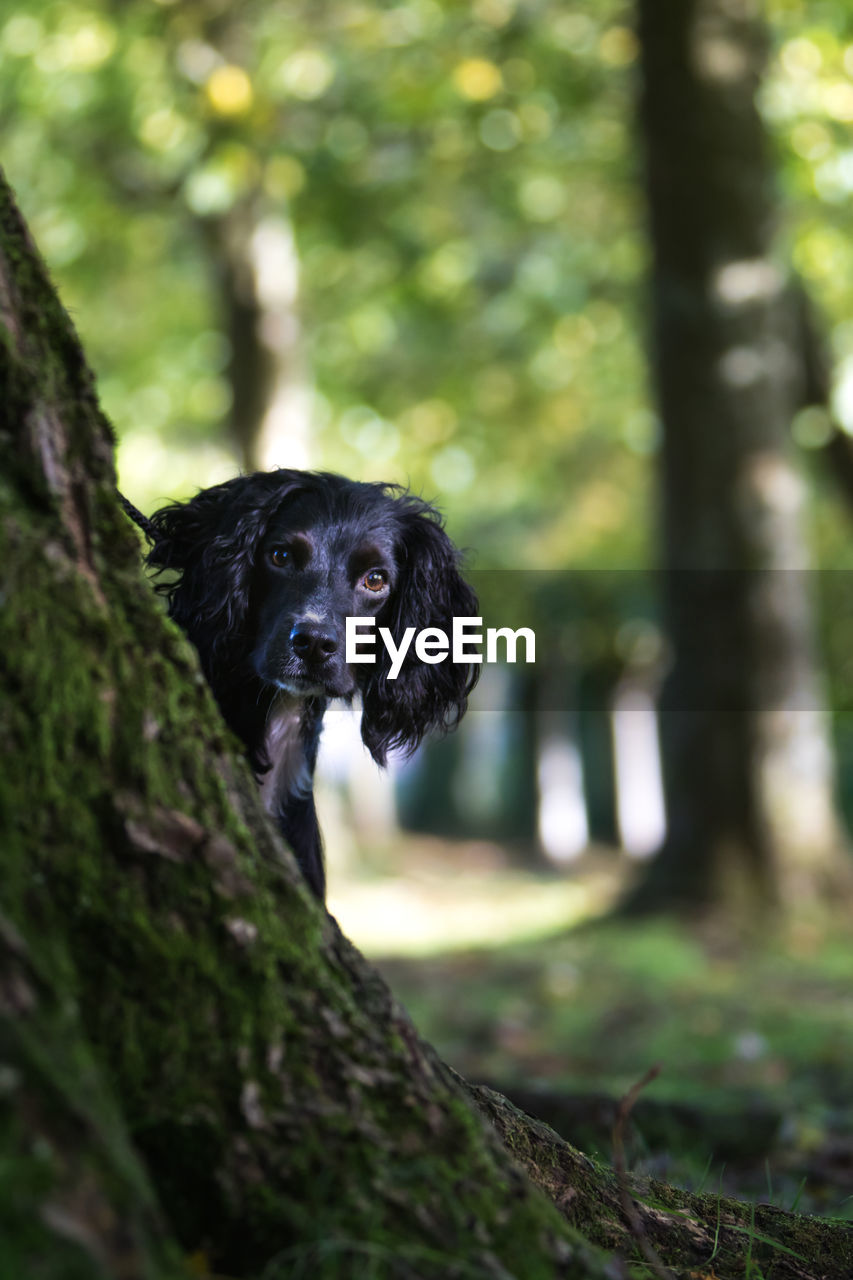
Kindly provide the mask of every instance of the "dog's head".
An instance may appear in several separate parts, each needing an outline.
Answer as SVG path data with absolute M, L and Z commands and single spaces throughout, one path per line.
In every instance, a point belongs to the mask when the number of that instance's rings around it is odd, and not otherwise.
M 159 536 L 148 557 L 156 568 L 177 570 L 179 577 L 160 587 L 170 598 L 170 612 L 199 650 L 205 671 L 222 705 L 233 703 L 236 686 L 250 679 L 301 697 L 351 698 L 358 691 L 363 703 L 362 737 L 375 759 L 383 763 L 390 748 L 414 749 L 428 730 L 450 728 L 463 714 L 480 668 L 450 661 L 424 665 L 410 651 L 396 680 L 389 680 L 390 660 L 385 645 L 377 645 L 375 664 L 346 664 L 345 618 L 373 616 L 399 643 L 406 628 L 438 627 L 450 633 L 453 617 L 477 614 L 476 596 L 460 574 L 458 553 L 444 531 L 438 513 L 424 501 L 395 486 L 354 482 L 333 474 L 284 470 L 241 477 L 203 491 L 188 503 L 166 506 L 151 518 Z

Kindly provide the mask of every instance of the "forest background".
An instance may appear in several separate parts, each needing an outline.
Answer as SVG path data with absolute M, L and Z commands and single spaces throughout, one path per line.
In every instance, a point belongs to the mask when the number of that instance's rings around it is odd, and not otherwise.
M 102 404 L 117 431 L 120 486 L 143 511 L 251 466 L 311 466 L 409 484 L 440 501 L 456 541 L 475 550 L 477 570 L 554 575 L 572 591 L 567 668 L 601 710 L 629 670 L 655 665 L 665 644 L 654 571 L 661 567 L 660 460 L 664 437 L 648 371 L 650 247 L 637 102 L 639 47 L 632 13 L 616 3 L 559 7 L 486 0 L 465 7 L 422 0 L 396 5 L 60 4 L 37 1 L 9 7 L 0 32 L 4 167 L 94 365 Z M 559 1090 L 602 1082 L 618 1094 L 658 1056 L 666 1062 L 661 1097 L 701 1095 L 736 1110 L 760 1090 L 773 1135 L 767 1150 L 734 1148 L 745 1169 L 728 1177 L 794 1199 L 805 1176 L 811 1205 L 846 1214 L 852 1128 L 841 1103 L 849 1083 L 851 962 L 842 929 L 807 918 L 777 951 L 750 952 L 750 980 L 739 945 L 665 924 L 526 944 L 496 961 L 473 954 L 386 969 L 444 1055 L 468 1074 Z M 853 430 L 853 238 L 853 19 L 843 5 L 779 2 L 765 6 L 771 51 L 757 101 L 770 143 L 779 211 L 774 254 L 811 296 L 833 365 L 831 396 L 792 415 L 789 434 L 806 500 L 805 519 L 841 815 L 853 817 L 853 621 L 844 596 L 853 543 L 838 437 Z M 449 898 L 494 902 L 479 934 L 501 942 L 519 890 L 518 862 L 545 868 L 537 793 L 535 704 L 554 690 L 521 690 L 517 740 L 530 763 L 522 794 L 484 806 L 480 828 L 438 832 L 466 838 L 461 846 L 415 841 L 416 877 L 438 904 L 443 943 L 472 941 L 471 928 L 448 938 L 445 886 L 462 869 Z M 619 843 L 617 800 L 594 720 L 583 745 L 586 834 L 596 847 Z M 537 928 L 580 914 L 610 891 L 612 864 L 567 883 L 548 877 L 534 885 Z M 452 759 L 408 791 L 411 812 L 453 807 Z M 356 886 L 346 926 L 369 947 L 366 898 Z M 670 1169 L 675 1141 L 668 1136 L 637 1157 Z M 466 997 L 452 1006 L 435 994 L 464 973 Z M 382 889 L 377 915 L 413 902 Z M 713 1143 L 686 1152 L 688 1180 Z M 394 826 L 384 836 L 392 866 L 401 846 Z M 496 874 L 493 890 L 467 871 L 484 866 Z

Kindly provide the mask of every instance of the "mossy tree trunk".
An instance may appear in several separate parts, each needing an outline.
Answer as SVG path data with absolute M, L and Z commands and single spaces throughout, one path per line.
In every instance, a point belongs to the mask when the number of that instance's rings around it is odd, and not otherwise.
M 674 662 L 662 694 L 661 728 L 668 815 L 667 842 L 632 904 L 648 908 L 671 902 L 694 907 L 719 906 L 744 913 L 850 893 L 851 872 L 834 806 L 832 756 L 812 637 L 809 565 L 801 519 L 801 483 L 791 458 L 790 421 L 807 396 L 807 371 L 794 290 L 773 254 L 774 198 L 767 143 L 755 100 L 763 67 L 766 37 L 755 0 L 639 0 L 643 77 L 641 111 L 653 256 L 654 374 L 663 423 L 662 468 L 664 592 Z
M 424 1044 L 382 983 L 303 888 L 292 859 L 266 823 L 250 777 L 220 721 L 188 646 L 163 618 L 139 570 L 137 539 L 116 505 L 111 442 L 79 345 L 5 188 L 0 188 L 0 431 L 2 515 L 2 898 L 0 902 L 0 1275 L 30 1280 L 155 1280 L 183 1276 L 191 1253 L 196 1274 L 275 1277 L 610 1278 L 628 1273 L 603 1251 L 636 1252 L 614 1177 L 495 1095 L 464 1085 Z M 639 1189 L 641 1227 L 669 1263 L 685 1271 L 713 1255 L 717 1276 L 742 1274 L 745 1257 L 773 1261 L 775 1277 L 847 1277 L 853 1267 L 853 1236 L 848 1228 L 760 1210 L 752 1226 L 748 1208 L 658 1187 Z

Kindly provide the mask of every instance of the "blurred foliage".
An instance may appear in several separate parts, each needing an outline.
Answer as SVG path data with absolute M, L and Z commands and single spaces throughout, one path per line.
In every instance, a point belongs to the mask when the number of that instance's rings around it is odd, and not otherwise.
M 363 477 L 401 479 L 440 499 L 464 538 L 476 539 L 481 564 L 590 567 L 644 565 L 654 543 L 652 467 L 658 431 L 645 383 L 642 290 L 646 245 L 632 104 L 637 54 L 630 7 L 610 0 L 554 8 L 541 0 L 408 0 L 404 3 L 188 0 L 9 0 L 0 31 L 3 162 L 95 364 L 105 407 L 119 430 L 121 483 L 143 507 L 221 478 L 236 468 L 222 423 L 229 404 L 228 358 L 206 225 L 243 205 L 292 220 L 301 269 L 301 313 L 314 383 L 315 463 Z M 780 248 L 803 274 L 830 319 L 839 369 L 837 412 L 853 430 L 853 245 L 849 196 L 853 183 L 853 13 L 838 1 L 770 0 L 773 54 L 761 102 L 778 151 L 784 218 Z M 826 563 L 853 563 L 846 525 L 816 474 L 814 514 Z M 793 426 L 805 449 L 822 444 L 827 423 L 812 410 Z
M 3 61 L 4 164 L 77 320 L 100 378 L 103 401 L 120 432 L 122 483 L 142 503 L 213 480 L 230 469 L 220 426 L 229 391 L 221 373 L 226 359 L 202 224 L 243 202 L 289 214 L 295 227 L 302 272 L 302 313 L 316 386 L 316 461 L 354 474 L 409 480 L 476 524 L 498 563 L 522 549 L 540 564 L 644 559 L 649 456 L 656 428 L 646 401 L 636 299 L 644 251 L 630 123 L 631 69 L 637 54 L 623 6 L 609 2 L 545 16 L 542 5 L 480 0 L 472 6 L 417 0 L 402 4 L 194 3 L 76 3 L 28 0 L 11 6 L 0 33 Z
M 849 283 L 853 276 L 853 243 L 850 196 L 853 191 L 853 11 L 841 3 L 804 4 L 799 0 L 771 0 L 767 7 L 775 46 L 760 102 L 776 148 L 781 206 L 780 252 L 801 275 L 827 322 L 836 372 L 833 410 L 846 431 L 853 432 L 853 326 Z M 848 514 L 840 516 L 834 489 L 825 474 L 812 473 L 812 517 L 817 536 L 818 561 L 829 568 L 849 568 L 853 562 Z M 794 439 L 804 450 L 819 450 L 830 433 L 827 418 L 820 410 L 811 409 L 799 414 L 792 427 Z

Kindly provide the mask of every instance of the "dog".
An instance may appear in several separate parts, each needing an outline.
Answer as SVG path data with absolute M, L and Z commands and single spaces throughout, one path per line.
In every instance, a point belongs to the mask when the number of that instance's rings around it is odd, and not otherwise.
M 448 731 L 461 719 L 480 670 L 474 663 L 424 663 L 409 653 L 396 679 L 389 679 L 390 656 L 380 645 L 374 664 L 347 664 L 344 644 L 346 616 L 374 617 L 399 642 L 407 627 L 451 627 L 453 617 L 477 614 L 477 597 L 460 572 L 460 558 L 435 508 L 398 485 L 352 481 L 334 473 L 281 470 L 240 476 L 199 492 L 191 501 L 164 506 L 149 519 L 153 544 L 146 559 L 157 575 L 171 572 L 156 588 L 168 598 L 169 613 L 197 648 L 202 667 L 228 725 L 243 742 L 266 806 L 293 851 L 309 886 L 320 901 L 325 899 L 325 870 L 313 792 L 313 781 L 323 717 L 329 700 L 361 698 L 361 737 L 377 764 L 384 765 L 390 750 L 412 753 L 430 730 Z

